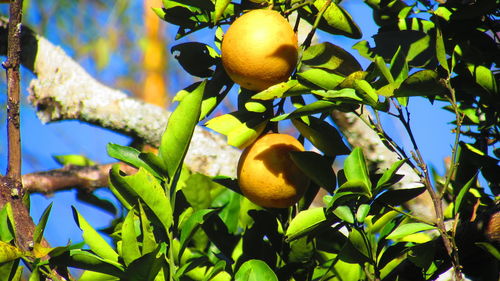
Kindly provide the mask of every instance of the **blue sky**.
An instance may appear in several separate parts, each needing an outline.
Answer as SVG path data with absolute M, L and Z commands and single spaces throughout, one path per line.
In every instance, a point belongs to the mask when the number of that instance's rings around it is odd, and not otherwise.
M 107 163 L 113 160 L 106 155 L 106 144 L 110 142 L 126 145 L 130 139 L 116 133 L 77 121 L 67 121 L 45 125 L 40 123 L 33 108 L 24 100 L 22 108 L 22 123 L 23 173 L 29 173 L 53 169 L 61 167 L 53 159 L 53 155 L 82 154 L 99 163 Z M 73 220 L 71 212 L 71 205 L 75 205 L 80 212 L 94 227 L 99 229 L 108 225 L 113 216 L 75 200 L 75 191 L 64 191 L 49 197 L 34 194 L 31 199 L 32 205 L 31 212 L 36 222 L 44 209 L 50 202 L 54 202 L 51 217 L 48 223 L 46 234 L 48 241 L 54 246 L 65 245 L 68 241 L 77 242 L 81 241 L 81 234 Z M 455 137 L 450 133 L 452 126 L 448 123 L 453 117 L 449 112 L 437 109 L 444 105 L 438 103 L 431 105 L 426 99 L 416 98 L 410 101 L 411 122 L 413 131 L 420 146 L 424 159 L 439 171 L 443 173 L 443 159 L 451 154 L 451 147 Z M 344 6 L 351 14 L 362 30 L 364 40 L 371 40 L 371 36 L 377 32 L 377 28 L 372 21 L 371 10 L 360 1 L 345 1 Z M 88 59 L 81 59 L 81 64 L 97 79 L 106 83 L 113 83 L 114 75 L 123 71 L 124 62 L 118 60 L 103 71 L 97 71 L 92 61 Z M 319 42 L 329 41 L 340 46 L 349 51 L 365 66 L 369 64 L 367 60 L 359 56 L 356 51 L 351 48 L 357 41 L 340 36 L 333 36 L 320 33 Z M 382 115 L 384 125 L 392 136 L 405 147 L 409 147 L 408 139 L 400 125 L 391 118 Z M 6 148 L 5 109 L 0 114 L 0 172 L 5 173 L 7 157 Z M 170 80 L 170 91 L 173 93 L 187 86 L 189 79 Z M 62 42 L 57 35 L 47 34 L 48 38 L 71 54 L 75 53 L 67 42 Z M 195 33 L 190 39 L 207 43 L 213 36 L 213 31 Z M 99 190 L 98 195 L 104 198 L 114 200 L 111 194 L 105 190 Z M 6 95 L 0 95 L 0 104 L 5 104 Z M 171 67 L 179 67 L 176 62 L 172 60 Z M 27 77 L 32 75 L 26 71 L 21 74 Z M 21 88 L 26 89 L 28 85 L 24 82 Z M 22 95 L 26 98 L 27 94 L 25 90 Z M 96 34 L 97 37 L 105 34 Z M 172 42 L 169 48 L 176 43 Z M 167 30 L 172 31 L 172 27 Z

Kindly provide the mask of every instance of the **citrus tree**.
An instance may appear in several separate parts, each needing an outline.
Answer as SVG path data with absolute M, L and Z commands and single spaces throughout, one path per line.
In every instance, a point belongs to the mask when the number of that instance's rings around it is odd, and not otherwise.
M 109 187 L 124 209 L 123 216 L 113 224 L 109 242 L 74 208 L 74 218 L 82 232 L 84 243 L 52 248 L 42 245 L 42 234 L 50 212 L 48 207 L 35 230 L 33 249 L 23 252 L 12 244 L 16 233 L 9 204 L 0 211 L 2 258 L 1 271 L 8 279 L 20 280 L 20 257 L 31 269 L 30 280 L 74 278 L 80 280 L 432 280 L 449 271 L 452 279 L 497 280 L 500 261 L 498 209 L 499 175 L 497 139 L 499 135 L 498 40 L 495 22 L 496 2 L 430 1 L 367 1 L 380 28 L 372 46 L 366 41 L 359 41 L 353 48 L 370 63 L 365 70 L 351 53 L 329 41 L 315 42 L 316 31 L 357 39 L 361 38 L 362 29 L 338 2 L 329 0 L 291 1 L 163 0 L 163 6 L 153 9 L 166 23 L 178 26 L 175 41 L 203 29 L 213 35 L 211 42 L 186 42 L 175 45 L 172 50 L 181 66 L 198 81 L 177 93 L 174 99 L 178 103 L 161 138 L 158 153 L 142 152 L 132 147 L 108 144 L 108 155 L 138 169 L 134 174 L 127 174 L 116 164 L 109 173 Z M 445 175 L 433 174 L 424 161 L 412 131 L 409 107 L 414 96 L 448 103 L 444 109 L 452 112 L 456 140 L 451 150 L 451 162 Z M 236 179 L 221 175 L 213 177 L 190 171 L 183 163 L 195 128 L 200 123 L 227 137 L 227 144 L 244 150 L 240 160 Z M 333 111 L 353 113 L 364 122 L 398 158 L 381 170 L 367 160 L 362 148 L 347 146 L 331 118 Z M 433 218 L 421 217 L 401 207 L 423 192 L 432 198 Z M 380 121 L 383 114 L 401 123 L 412 147 L 404 147 L 390 136 Z M 211 113 L 232 94 L 237 101 L 237 110 L 216 116 Z M 406 164 L 419 179 L 417 185 L 401 186 L 403 176 L 397 172 Z M 298 139 L 282 132 L 287 125 L 298 131 Z M 82 276 L 71 277 L 68 268 L 83 269 Z M 298 30 L 306 30 L 305 39 L 299 43 L 296 34 Z M 303 142 L 313 148 L 304 152 Z M 317 202 L 321 189 L 327 192 Z

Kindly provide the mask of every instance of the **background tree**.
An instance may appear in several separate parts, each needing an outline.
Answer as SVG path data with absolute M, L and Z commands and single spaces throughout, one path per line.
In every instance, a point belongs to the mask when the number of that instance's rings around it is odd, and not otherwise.
M 391 279 L 407 280 L 433 279 L 452 266 L 456 280 L 461 278 L 461 270 L 473 279 L 496 280 L 498 272 L 498 236 L 494 198 L 498 193 L 498 161 L 495 157 L 498 134 L 498 89 L 496 83 L 498 52 L 494 12 L 498 9 L 494 0 L 475 3 L 438 3 L 423 1 L 367 1 L 380 28 L 371 47 L 367 41 L 359 41 L 354 48 L 370 62 L 365 68 L 348 52 L 329 42 L 311 44 L 316 30 L 356 38 L 361 37 L 360 28 L 343 8 L 333 1 L 251 3 L 220 1 L 166 1 L 154 10 L 163 19 L 178 26 L 176 40 L 200 29 L 210 29 L 215 38 L 206 43 L 187 42 L 173 47 L 179 62 L 188 73 L 206 78 L 177 93 L 175 100 L 180 101 L 161 137 L 167 118 L 160 109 L 138 102 L 134 102 L 94 81 L 62 52 L 28 30 L 24 31 L 24 65 L 38 75 L 30 88 L 30 99 L 45 121 L 78 119 L 129 134 L 161 148 L 158 154 L 141 152 L 133 148 L 110 144 L 107 149 L 110 155 L 139 169 L 135 174 L 126 176 L 117 165 L 110 171 L 110 188 L 119 201 L 112 207 L 126 209 L 109 230 L 112 247 L 94 229 L 77 210 L 72 211 L 90 251 L 77 244 L 50 249 L 40 240 L 51 208 L 45 212 L 33 234 L 19 231 L 22 224 L 12 214 L 20 209 L 5 203 L 18 195 L 2 191 L 2 236 L 3 270 L 10 279 L 19 276 L 19 258 L 23 259 L 33 273 L 30 278 L 65 276 L 67 266 L 86 269 L 81 279 L 209 279 L 250 278 L 254 275 L 268 279 Z M 210 177 L 184 169 L 183 162 L 196 170 L 196 163 L 205 163 L 198 171 L 211 175 L 234 175 L 234 166 L 226 162 L 214 170 L 206 171 L 227 155 L 237 155 L 234 150 L 210 154 L 202 140 L 215 137 L 194 127 L 197 121 L 226 99 L 231 83 L 220 69 L 217 47 L 223 30 L 215 27 L 229 23 L 245 9 L 270 7 L 287 16 L 298 11 L 298 17 L 310 22 L 312 27 L 303 44 L 301 66 L 288 82 L 256 94 L 242 89 L 238 95 L 238 113 L 211 118 L 208 126 L 227 135 L 230 144 L 249 142 L 257 136 L 250 120 L 255 117 L 274 125 L 290 118 L 303 139 L 310 141 L 321 153 L 307 152 L 294 154 L 293 159 L 313 181 L 313 186 L 299 204 L 290 210 L 263 209 L 251 204 L 238 193 L 238 187 L 228 178 Z M 449 168 L 444 175 L 431 175 L 412 130 L 409 107 L 417 95 L 434 102 L 445 101 L 454 115 L 455 139 Z M 347 149 L 329 119 L 333 109 L 355 116 L 375 132 L 383 143 L 399 157 L 398 161 L 367 162 L 360 148 Z M 398 207 L 424 191 L 432 198 L 435 222 Z M 405 146 L 387 131 L 381 116 L 397 119 L 406 131 L 410 146 Z M 87 179 L 77 184 L 90 190 L 103 183 L 78 174 L 86 169 L 73 167 L 61 171 L 67 179 Z M 398 170 L 406 164 L 421 184 L 401 189 L 393 188 L 409 177 L 398 176 Z M 320 185 L 331 194 L 324 197 L 324 206 L 308 208 Z M 348 154 L 340 171 L 334 172 L 329 166 L 341 154 Z M 336 120 L 348 120 L 344 129 L 353 124 L 352 117 L 336 113 Z M 62 179 L 61 174 L 39 174 L 37 179 Z M 82 157 L 64 157 L 64 163 L 82 163 Z M 185 155 L 194 130 L 191 152 Z M 52 191 L 65 185 L 55 184 Z M 207 166 L 207 158 L 215 161 Z

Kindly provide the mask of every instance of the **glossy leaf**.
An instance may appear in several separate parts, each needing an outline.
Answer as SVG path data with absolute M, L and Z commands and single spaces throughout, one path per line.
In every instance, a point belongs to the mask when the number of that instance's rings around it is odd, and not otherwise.
M 455 199 L 453 208 L 454 210 L 454 214 L 456 214 L 460 212 L 465 195 L 469 192 L 470 188 L 473 187 L 477 180 L 477 178 L 478 177 L 474 176 L 462 187 L 461 187 L 459 192 L 456 198 Z
M 348 238 L 350 242 L 354 247 L 357 250 L 364 256 L 369 259 L 371 258 L 370 253 L 371 251 L 369 243 L 367 238 L 364 233 L 363 233 L 355 228 L 352 228 Z
M 301 152 L 291 151 L 290 154 L 291 158 L 298 167 L 310 178 L 317 184 L 321 187 L 323 187 L 332 193 L 336 186 L 336 177 L 332 167 L 332 160 L 325 157 L 315 152 L 309 151 L 305 151 Z
M 211 206 L 213 199 L 223 190 L 223 186 L 211 180 L 211 178 L 205 175 L 198 173 L 194 173 L 187 178 L 184 185 L 181 190 L 189 203 L 193 208 L 195 210 L 205 209 Z
M 103 273 L 87 270 L 82 273 L 83 274 L 79 277 L 78 281 L 116 281 L 120 280 L 118 277 Z
M 326 221 L 325 210 L 324 208 L 312 208 L 300 212 L 294 217 L 290 223 L 289 227 L 287 228 L 285 236 L 287 241 L 292 241 L 306 235 L 316 228 L 322 223 Z
M 106 241 L 78 212 L 75 207 L 72 207 L 73 214 L 75 221 L 78 225 L 78 227 L 83 231 L 82 235 L 85 242 L 90 248 L 93 252 L 97 254 L 101 258 L 115 262 L 117 262 L 119 257 L 117 253 Z
M 375 62 L 379 70 L 387 81 L 390 83 L 394 83 L 394 79 L 390 70 L 387 66 L 383 58 L 379 56 L 375 56 Z
M 165 163 L 169 176 L 172 178 L 181 166 L 190 143 L 193 132 L 200 116 L 200 112 L 201 104 L 206 83 L 203 82 L 194 90 L 181 101 L 170 117 L 165 131 L 162 136 L 159 150 L 159 154 Z
M 423 223 L 406 223 L 408 224 L 403 224 L 399 226 L 390 233 L 386 238 L 387 239 L 395 240 L 403 238 L 406 236 L 422 231 L 435 229 L 435 227 L 434 226 Z
M 71 267 L 89 270 L 106 274 L 119 277 L 125 277 L 124 273 L 124 269 L 122 265 L 116 262 L 100 257 L 89 252 L 84 250 L 77 249 L 75 250 L 71 250 L 65 254 L 56 258 L 59 262 Z
M 371 208 L 371 206 L 367 204 L 361 204 L 358 208 L 357 212 L 356 213 L 356 221 L 360 223 L 363 223 Z
M 326 70 L 320 69 L 310 69 L 302 72 L 297 73 L 298 80 L 305 85 L 310 85 L 314 87 L 318 87 L 327 90 L 332 90 L 336 88 L 345 78 L 344 76 L 330 72 Z
M 323 100 L 319 100 L 303 106 L 297 109 L 290 113 L 284 114 L 271 119 L 271 121 L 280 121 L 286 119 L 298 118 L 298 117 L 310 115 L 318 113 L 326 112 L 330 112 L 334 109 L 339 108 L 339 104 L 334 102 Z
M 7 202 L 0 210 L 0 241 L 9 242 L 13 240 L 15 236 L 15 227 L 13 215 L 12 210 L 12 206 L 10 202 Z
M 481 65 L 476 65 L 468 64 L 467 67 L 475 82 L 483 88 L 492 94 L 498 95 L 497 80 L 497 79 L 490 69 L 487 68 Z
M 134 148 L 127 146 L 117 145 L 119 144 L 108 143 L 106 149 L 107 147 L 107 152 L 109 156 L 128 164 L 137 168 L 141 167 L 147 170 L 154 175 L 160 177 L 160 175 L 144 161 L 140 157 L 141 152 Z
M 272 86 L 252 96 L 252 99 L 259 100 L 270 100 L 284 97 L 288 96 L 299 95 L 308 92 L 309 88 L 305 86 L 300 84 L 297 80 L 288 80 L 290 81 L 283 82 Z
M 477 245 L 493 256 L 497 261 L 500 260 L 500 252 L 497 247 L 487 242 L 476 242 L 475 244 Z
M 324 69 L 347 76 L 354 72 L 363 70 L 355 58 L 349 53 L 340 47 L 328 42 L 318 44 L 313 45 L 305 50 L 302 56 L 302 63 L 311 67 Z
M 165 254 L 166 250 L 166 246 L 163 244 L 158 246 L 156 250 L 152 252 L 142 256 L 135 260 L 127 266 L 125 274 L 129 280 L 138 280 L 151 281 L 156 280 L 157 275 L 160 273 L 159 280 L 165 280 L 161 274 L 160 270 L 167 265 Z
M 340 219 L 348 223 L 353 224 L 354 222 L 354 216 L 351 210 L 348 206 L 339 206 L 333 210 L 333 213 Z
M 344 161 L 344 171 L 347 181 L 347 183 L 351 182 L 361 184 L 362 189 L 371 197 L 371 191 L 372 185 L 370 179 L 366 162 L 362 150 L 357 146 L 351 153 Z
M 140 224 L 141 225 L 142 245 L 142 250 L 141 254 L 144 255 L 153 251 L 157 248 L 157 245 L 151 224 L 151 223 L 143 207 L 141 202 L 139 200 L 138 204 Z
M 400 87 L 394 92 L 396 97 L 421 96 L 428 96 L 442 94 L 446 91 L 441 83 L 440 83 L 438 75 L 435 71 L 431 70 L 421 70 L 411 75 L 406 79 L 402 83 Z
M 395 177 L 397 172 L 401 166 L 405 163 L 406 159 L 402 159 L 402 160 L 397 161 L 391 165 L 391 167 L 385 171 L 384 172 L 381 177 L 378 181 L 376 186 L 376 190 L 379 191 L 384 188 L 391 186 L 394 182 Z
M 253 281 L 260 280 L 275 281 L 279 281 L 275 274 L 272 270 L 264 261 L 260 260 L 252 259 L 254 260 L 249 260 L 243 263 L 236 273 L 235 276 L 235 281 Z
M 358 94 L 358 95 L 362 97 L 365 103 L 367 103 L 367 104 L 375 107 L 377 105 L 378 101 L 378 96 L 376 90 L 365 80 L 358 80 L 354 81 L 353 85 L 356 90 Z
M 339 132 L 331 125 L 324 121 L 314 117 L 310 116 L 309 118 L 310 124 L 308 125 L 302 121 L 298 119 L 292 119 L 292 122 L 302 135 L 310 141 L 315 147 L 319 149 L 327 155 L 331 157 L 334 157 L 338 155 L 343 155 L 349 153 L 349 148 L 345 145 Z

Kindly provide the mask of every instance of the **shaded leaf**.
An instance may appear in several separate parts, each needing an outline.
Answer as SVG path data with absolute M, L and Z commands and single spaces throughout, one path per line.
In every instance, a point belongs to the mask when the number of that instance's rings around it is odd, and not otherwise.
M 307 151 L 300 152 L 298 151 L 291 151 L 290 154 L 291 158 L 298 167 L 310 178 L 317 184 L 331 192 L 335 189 L 336 185 L 336 177 L 332 167 L 332 160 L 315 152 Z
M 311 67 L 324 69 L 338 73 L 347 76 L 354 72 L 363 70 L 355 58 L 349 53 L 340 47 L 328 42 L 313 45 L 305 50 L 302 56 L 302 63 Z
M 180 258 L 188 245 L 188 243 L 192 238 L 196 230 L 198 230 L 209 216 L 216 214 L 220 210 L 216 209 L 201 209 L 192 214 L 189 218 L 185 221 L 181 230 L 180 241 L 180 245 L 181 245 L 178 256 Z
M 421 70 L 411 75 L 403 81 L 401 85 L 394 93 L 396 97 L 421 96 L 426 96 L 442 94 L 446 91 L 444 87 L 439 80 L 437 72 L 430 70 Z
M 334 157 L 338 155 L 343 155 L 349 153 L 349 148 L 345 145 L 339 132 L 331 125 L 326 122 L 315 117 L 308 117 L 309 121 L 309 125 L 298 119 L 292 119 L 292 122 L 302 135 L 306 138 L 317 148 L 330 157 Z
M 112 143 L 108 143 L 106 149 L 107 147 L 107 152 L 109 156 L 128 164 L 137 168 L 141 167 L 147 170 L 154 175 L 159 177 L 161 176 L 144 161 L 140 157 L 141 152 L 134 148 L 128 146 L 124 146 Z
M 352 182 L 359 183 L 363 189 L 363 191 L 371 197 L 371 191 L 372 185 L 369 177 L 368 170 L 364 155 L 362 151 L 359 147 L 356 147 L 351 153 L 344 161 L 344 171 L 347 181 L 347 183 Z
M 381 178 L 377 181 L 376 190 L 379 191 L 384 188 L 388 187 L 392 185 L 396 182 L 395 179 L 396 174 L 399 169 L 404 163 L 407 160 L 403 159 L 398 161 L 397 161 L 391 165 L 391 167 L 385 171 L 384 172 Z

